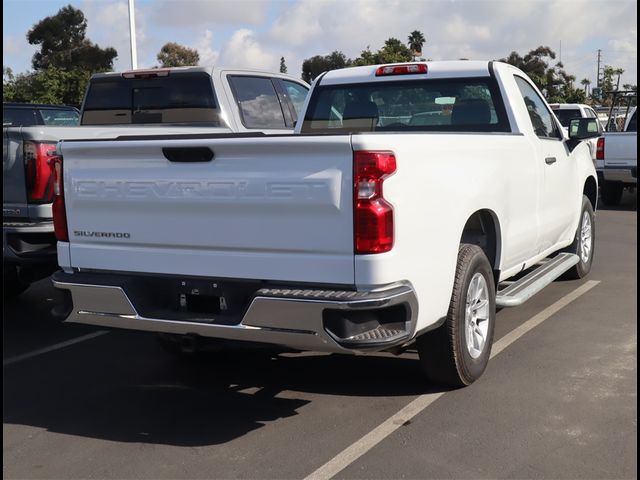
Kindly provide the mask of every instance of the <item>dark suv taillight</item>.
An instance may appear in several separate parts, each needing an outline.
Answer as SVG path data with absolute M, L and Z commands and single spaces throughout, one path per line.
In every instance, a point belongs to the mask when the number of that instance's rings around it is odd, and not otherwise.
M 394 220 L 393 207 L 383 198 L 383 185 L 384 179 L 396 171 L 396 159 L 394 153 L 389 151 L 354 151 L 354 250 L 356 254 L 373 254 L 386 252 L 392 249 L 394 241 Z
M 51 175 L 50 160 L 55 156 L 56 146 L 54 143 L 23 142 L 23 156 L 25 164 L 25 176 L 28 198 L 28 202 L 37 204 L 50 203 L 53 198 L 53 183 Z

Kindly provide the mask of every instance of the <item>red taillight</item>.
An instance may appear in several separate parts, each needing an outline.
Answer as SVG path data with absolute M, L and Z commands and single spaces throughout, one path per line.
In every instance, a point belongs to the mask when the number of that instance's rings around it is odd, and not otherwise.
M 392 151 L 354 151 L 354 249 L 356 254 L 371 254 L 387 252 L 392 249 L 394 241 L 394 224 L 393 207 L 383 198 L 383 185 L 384 179 L 396 171 L 396 158 Z
M 51 175 L 53 179 L 54 195 L 52 208 L 54 228 L 56 239 L 60 241 L 68 241 L 68 230 L 66 216 L 64 196 L 62 161 L 62 157 L 57 156 L 51 159 L 50 165 L 51 167 Z
M 53 184 L 49 162 L 55 155 L 55 144 L 47 143 L 24 142 L 23 147 L 23 154 L 25 165 L 25 173 L 28 196 L 29 203 L 48 203 L 52 201 L 53 195 Z
M 605 141 L 604 137 L 600 137 L 597 141 L 596 152 L 596 159 L 599 160 L 604 160 L 605 148 Z
M 378 76 L 404 75 L 411 74 L 427 74 L 428 69 L 426 64 L 421 63 L 419 64 L 406 64 L 396 65 L 382 66 L 377 69 L 375 75 Z

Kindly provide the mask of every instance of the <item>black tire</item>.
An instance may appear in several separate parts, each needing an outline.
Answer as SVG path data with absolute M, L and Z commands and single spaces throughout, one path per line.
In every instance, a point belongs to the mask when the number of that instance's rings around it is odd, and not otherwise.
M 11 300 L 16 298 L 26 290 L 31 284 L 21 276 L 19 271 L 19 267 L 15 265 L 5 265 L 3 268 L 3 295 L 6 300 Z
M 421 364 L 424 372 L 431 381 L 455 387 L 461 387 L 471 384 L 483 374 L 489 360 L 495 325 L 495 286 L 492 268 L 482 249 L 476 245 L 460 244 L 453 291 L 446 320 L 441 327 L 418 337 L 417 346 Z M 466 345 L 467 335 L 465 327 L 465 316 L 468 290 L 472 279 L 476 273 L 481 274 L 486 284 L 488 297 L 487 328 L 484 345 L 477 357 L 473 358 Z
M 620 182 L 609 182 L 605 181 L 601 188 L 601 199 L 605 205 L 610 206 L 619 206 L 623 195 L 624 185 Z
M 591 268 L 593 260 L 595 247 L 595 217 L 592 205 L 587 196 L 583 196 L 579 223 L 573 243 L 563 251 L 579 255 L 580 261 L 576 265 L 562 275 L 562 279 L 580 279 L 586 276 L 589 272 Z M 581 234 L 584 223 L 584 217 L 585 213 L 588 215 L 591 227 L 591 243 L 587 261 L 583 260 L 582 249 Z

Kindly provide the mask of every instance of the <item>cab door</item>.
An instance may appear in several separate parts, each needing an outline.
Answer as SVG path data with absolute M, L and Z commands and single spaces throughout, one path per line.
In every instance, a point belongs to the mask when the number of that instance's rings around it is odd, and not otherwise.
M 533 142 L 536 146 L 536 157 L 544 173 L 544 179 L 540 199 L 540 223 L 538 253 L 543 251 L 561 242 L 574 233 L 569 231 L 574 220 L 576 199 L 580 197 L 576 189 L 578 183 L 574 181 L 577 166 L 568 149 L 560 126 L 551 112 L 548 106 L 541 96 L 529 81 L 522 77 L 516 76 L 515 80 L 522 96 L 529 115 L 533 132 L 538 140 Z

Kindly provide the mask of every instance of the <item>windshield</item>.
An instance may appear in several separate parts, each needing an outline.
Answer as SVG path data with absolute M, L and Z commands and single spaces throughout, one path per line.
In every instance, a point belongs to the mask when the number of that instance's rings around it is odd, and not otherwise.
M 395 81 L 327 86 L 317 88 L 312 97 L 302 128 L 302 133 L 368 132 L 375 131 L 426 131 L 505 132 L 510 131 L 503 104 L 493 79 L 485 77 L 462 79 Z
M 553 111 L 563 127 L 569 127 L 571 119 L 578 118 L 582 118 L 582 116 L 579 109 L 557 109 Z
M 189 72 L 159 77 L 137 78 L 124 78 L 120 76 L 101 77 L 92 79 L 85 101 L 81 125 L 133 124 L 193 124 L 215 126 L 227 126 L 221 119 L 210 76 L 205 72 Z

